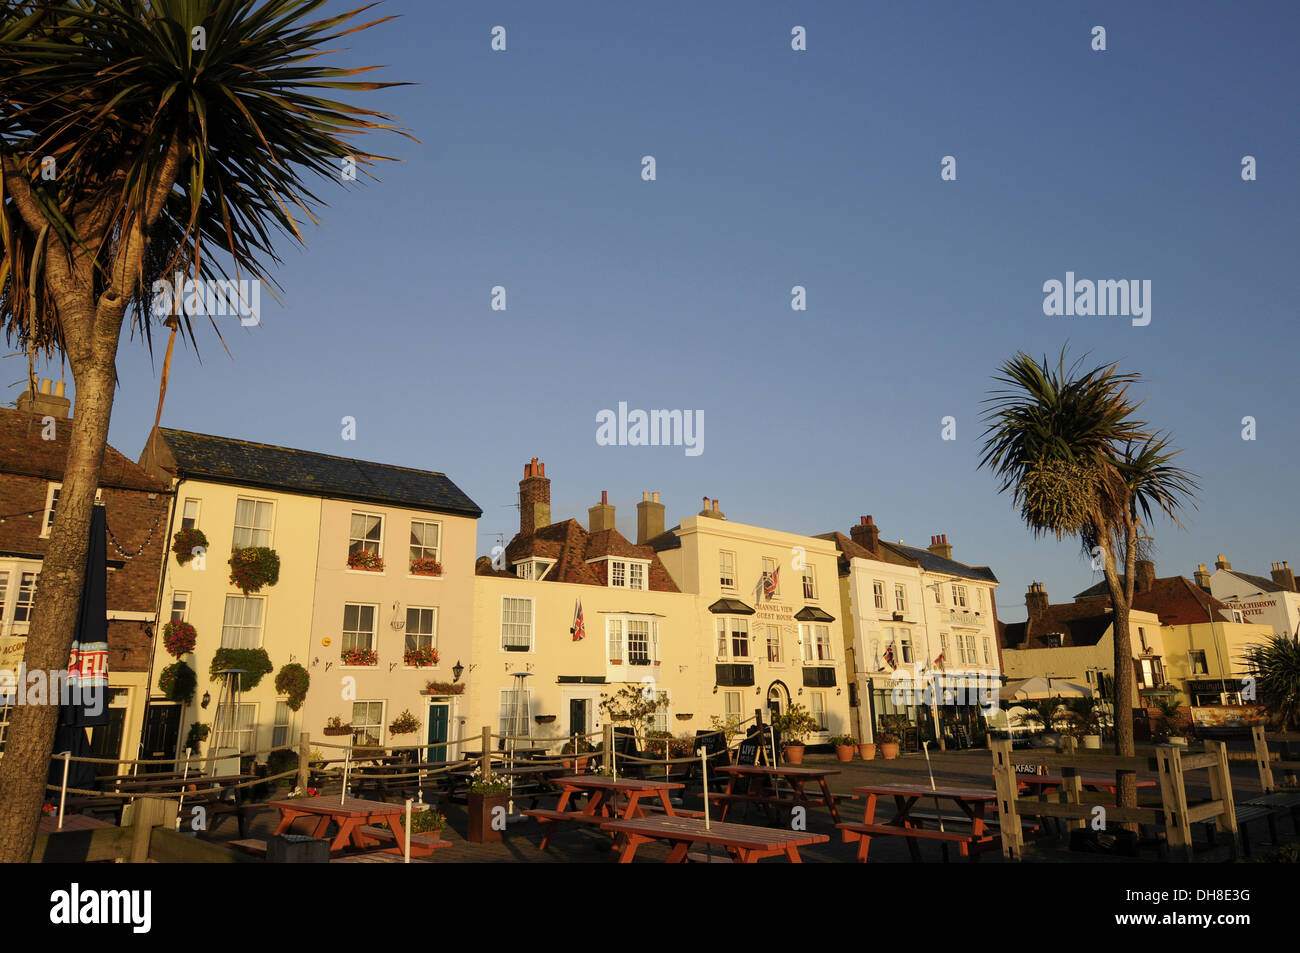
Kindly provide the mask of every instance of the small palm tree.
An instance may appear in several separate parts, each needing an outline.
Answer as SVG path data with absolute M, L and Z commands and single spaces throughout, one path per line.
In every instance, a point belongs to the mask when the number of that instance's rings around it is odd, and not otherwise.
M 387 116 L 330 98 L 339 94 L 393 85 L 348 78 L 372 68 L 342 69 L 321 62 L 337 39 L 383 21 L 350 25 L 361 9 L 311 20 L 326 0 L 9 0 L 0 14 L 0 325 L 29 354 L 29 378 L 37 355 L 64 358 L 75 379 L 75 402 L 57 518 L 52 527 L 26 648 L 29 669 L 65 669 L 74 632 L 87 552 L 93 499 L 103 461 L 115 386 L 115 359 L 126 315 L 149 342 L 155 282 L 180 272 L 195 280 L 269 281 L 277 237 L 302 239 L 298 216 L 313 218 L 319 200 L 307 185 L 309 175 L 338 181 L 380 158 L 353 144 L 355 134 L 391 128 Z M 0 773 L 0 862 L 27 861 L 34 845 L 57 712 L 50 706 L 22 706 L 14 711 Z M 167 358 L 179 326 L 194 340 L 188 316 L 175 310 L 166 322 L 171 328 Z
M 1274 634 L 1264 644 L 1252 646 L 1245 653 L 1246 666 L 1254 678 L 1257 697 L 1280 722 L 1283 729 L 1300 729 L 1300 641 L 1288 634 Z
M 1077 361 L 1067 367 L 1064 348 L 1055 367 L 1021 352 L 1003 365 L 994 380 L 1001 385 L 986 402 L 984 445 L 980 467 L 990 470 L 1000 482 L 999 492 L 1010 492 L 1024 522 L 1036 536 L 1074 537 L 1104 571 L 1114 615 L 1116 746 L 1118 755 L 1134 755 L 1133 720 L 1134 683 L 1129 618 L 1134 595 L 1135 567 L 1147 523 L 1157 511 L 1178 521 L 1178 513 L 1197 487 L 1194 476 L 1171 463 L 1176 452 L 1164 437 L 1133 416 L 1140 405 L 1129 396 L 1129 388 L 1141 379 L 1138 374 L 1118 372 L 1114 364 L 1083 370 Z M 1137 793 L 1131 774 L 1122 774 L 1119 804 L 1134 807 Z

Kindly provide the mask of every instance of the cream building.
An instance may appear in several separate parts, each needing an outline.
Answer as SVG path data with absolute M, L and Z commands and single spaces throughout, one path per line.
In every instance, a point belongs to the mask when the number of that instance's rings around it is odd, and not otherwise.
M 645 535 L 680 589 L 700 595 L 699 636 L 704 646 L 703 659 L 713 670 L 700 672 L 698 711 L 724 719 L 747 719 L 759 708 L 769 713 L 783 712 L 794 701 L 810 711 L 821 729 L 807 739 L 809 744 L 823 744 L 833 735 L 852 733 L 845 665 L 845 646 L 838 580 L 838 555 L 833 543 L 823 539 L 728 521 L 716 502 L 707 499 L 700 513 L 661 533 L 662 523 L 644 526 Z
M 411 743 L 448 728 L 422 691 L 428 680 L 446 679 L 456 657 L 469 651 L 472 561 L 478 507 L 442 474 L 162 428 L 146 448 L 140 464 L 172 485 L 176 500 L 171 531 L 194 528 L 206 535 L 207 549 L 183 565 L 173 554 L 167 560 L 162 590 L 162 615 L 190 622 L 198 632 L 194 651 L 183 659 L 199 676 L 194 698 L 188 702 L 165 699 L 157 684 L 162 668 L 175 660 L 158 648 L 149 680 L 154 692 L 145 721 L 146 742 L 155 752 L 184 750 L 191 724 L 223 724 L 223 680 L 209 676 L 214 658 L 221 649 L 264 653 L 271 670 L 228 711 L 235 733 L 220 744 L 251 752 L 294 742 L 304 728 L 318 739 L 330 715 L 352 726 L 356 743 Z M 270 547 L 281 562 L 278 582 L 244 594 L 230 580 L 228 561 L 233 547 Z M 302 708 L 294 712 L 289 696 L 276 690 L 276 676 L 288 664 L 302 665 L 311 680 Z M 409 641 L 438 650 L 439 665 L 423 670 L 404 664 Z M 390 737 L 387 724 L 406 708 L 420 721 L 417 735 Z M 409 566 L 415 552 L 442 564 L 440 577 L 415 577 Z M 383 561 L 382 572 L 349 568 L 349 552 L 371 551 Z M 344 651 L 374 653 L 361 664 L 345 664 Z

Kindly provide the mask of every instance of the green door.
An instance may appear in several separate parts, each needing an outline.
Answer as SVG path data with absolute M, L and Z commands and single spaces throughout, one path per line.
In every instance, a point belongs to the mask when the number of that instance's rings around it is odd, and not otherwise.
M 431 703 L 429 708 L 427 744 L 437 744 L 448 741 L 449 705 L 445 703 Z M 435 761 L 441 761 L 448 760 L 446 747 L 431 750 L 428 754 L 428 760 Z

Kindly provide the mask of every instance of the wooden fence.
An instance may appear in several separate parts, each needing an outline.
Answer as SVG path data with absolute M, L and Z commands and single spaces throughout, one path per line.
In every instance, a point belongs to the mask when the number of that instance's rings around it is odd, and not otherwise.
M 1021 816 L 1060 818 L 1081 829 L 1099 806 L 1104 808 L 1106 823 L 1164 825 L 1169 848 L 1193 860 L 1191 824 L 1214 819 L 1216 831 L 1231 835 L 1235 850 L 1239 840 L 1226 749 L 1222 742 L 1205 741 L 1204 751 L 1184 753 L 1183 746 L 1157 745 L 1155 757 L 1125 757 L 1075 750 L 1073 739 L 1066 738 L 1062 749 L 1013 752 L 1010 740 L 993 740 L 993 773 L 997 793 L 1003 856 L 1011 859 L 1022 860 L 1024 844 Z M 1109 795 L 1094 794 L 1091 803 L 1085 803 L 1082 773 L 1105 774 L 1120 772 L 1156 774 L 1163 807 L 1122 808 L 1099 800 Z M 1015 770 L 1016 763 L 1043 766 L 1058 772 L 1062 778 L 1058 802 L 1021 796 Z M 1186 771 L 1209 770 L 1210 800 L 1189 805 L 1185 779 Z
M 1277 760 L 1273 759 L 1268 746 L 1270 742 L 1294 743 L 1297 739 L 1288 735 L 1274 735 L 1270 737 L 1262 726 L 1257 725 L 1251 728 L 1254 745 L 1255 758 L 1259 771 L 1262 790 L 1267 794 L 1278 790 L 1273 774 L 1274 768 L 1290 771 L 1300 771 L 1300 761 L 1290 760 Z

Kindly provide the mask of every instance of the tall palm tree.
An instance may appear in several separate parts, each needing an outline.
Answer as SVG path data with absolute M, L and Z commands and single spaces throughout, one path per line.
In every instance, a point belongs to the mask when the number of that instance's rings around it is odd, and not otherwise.
M 1141 376 L 1117 371 L 1115 363 L 1084 370 L 1077 361 L 1067 367 L 1064 347 L 1055 367 L 1021 352 L 1003 364 L 994 380 L 1001 385 L 986 402 L 984 442 L 981 465 L 1000 481 L 999 492 L 1011 491 L 1015 506 L 1035 536 L 1077 537 L 1085 553 L 1102 564 L 1113 610 L 1116 752 L 1126 757 L 1134 754 L 1133 720 L 1134 684 L 1130 621 L 1135 583 L 1135 563 L 1148 537 L 1144 531 L 1155 513 L 1164 513 L 1177 523 L 1180 510 L 1192 500 L 1197 484 L 1193 475 L 1174 465 L 1168 439 L 1134 416 L 1140 405 L 1129 396 L 1129 389 Z M 1137 804 L 1133 774 L 1121 774 L 1118 802 L 1124 807 Z
M 195 280 L 254 279 L 274 288 L 267 271 L 277 260 L 272 241 L 284 234 L 303 241 L 292 207 L 311 220 L 320 201 L 306 185 L 309 174 L 339 180 L 383 157 L 359 150 L 350 141 L 356 134 L 391 127 L 388 116 L 327 98 L 336 94 L 396 85 L 348 79 L 373 67 L 343 69 L 320 62 L 335 40 L 388 19 L 348 24 L 367 8 L 311 20 L 325 0 L 44 0 L 5 3 L 0 22 L 0 314 L 7 337 L 27 350 L 30 364 L 38 355 L 65 359 L 75 381 L 75 404 L 58 514 L 47 546 L 25 654 L 28 669 L 59 670 L 67 667 L 85 564 L 93 498 L 103 460 L 115 385 L 115 357 L 125 318 L 151 342 L 150 293 L 156 280 L 180 271 Z M 57 717 L 53 706 L 18 706 L 13 714 L 0 773 L 0 862 L 29 860 L 33 848 Z M 174 337 L 179 326 L 194 340 L 188 314 L 174 313 L 167 321 Z

